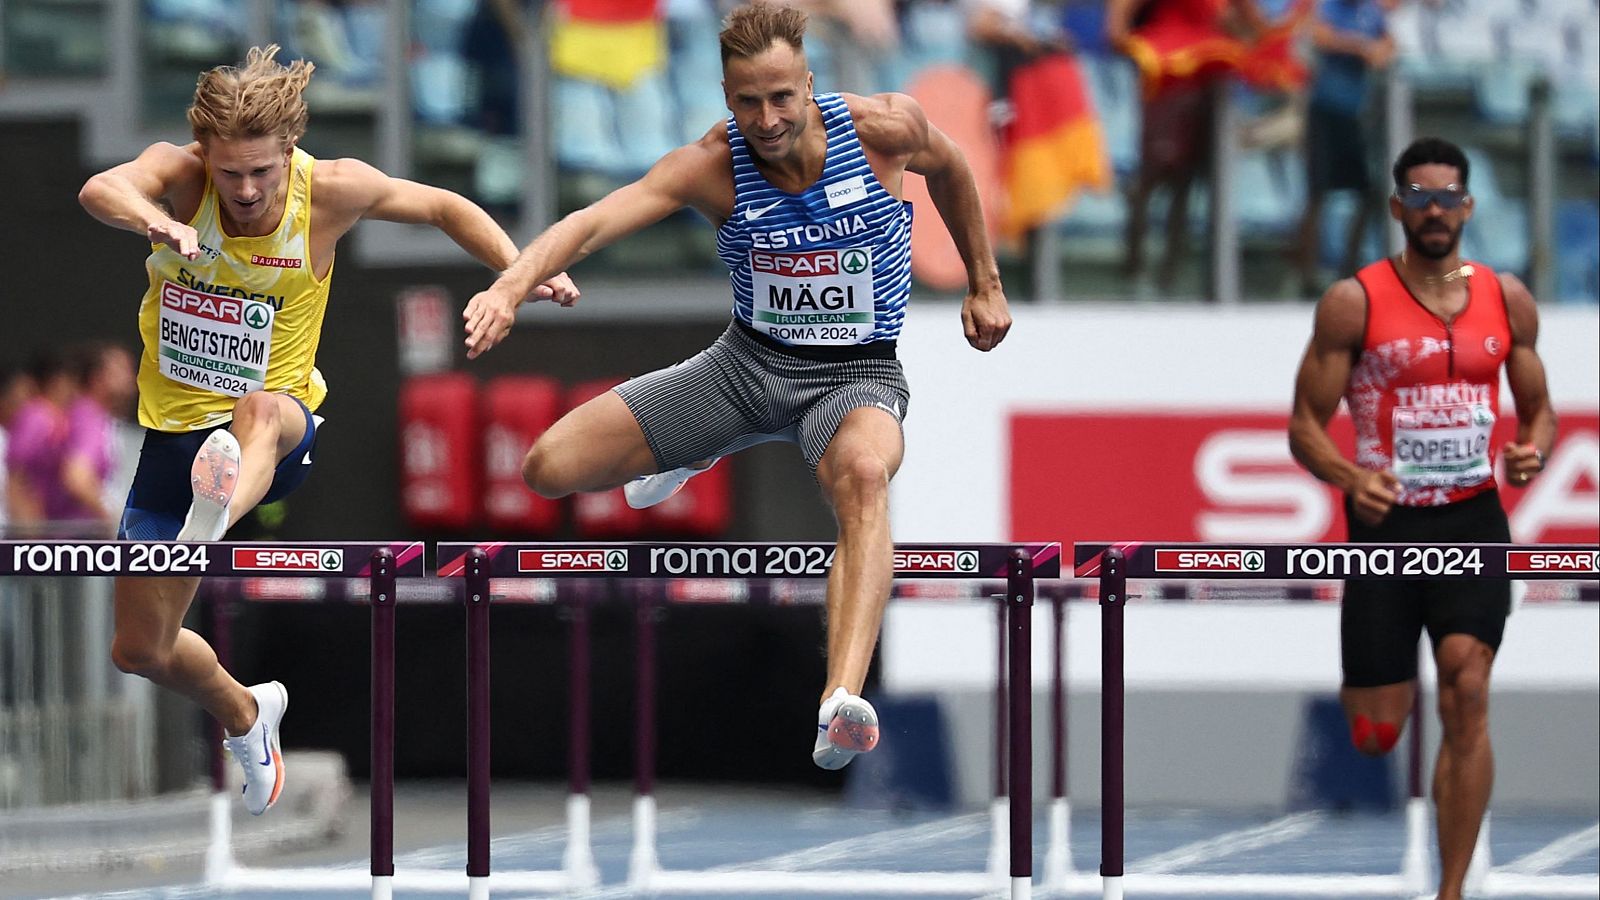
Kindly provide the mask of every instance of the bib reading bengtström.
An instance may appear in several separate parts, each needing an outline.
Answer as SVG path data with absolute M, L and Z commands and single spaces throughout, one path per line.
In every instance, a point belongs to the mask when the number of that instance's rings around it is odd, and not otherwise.
M 188 290 L 170 282 L 162 283 L 158 346 L 161 373 L 172 380 L 235 397 L 263 388 L 271 353 L 272 324 L 276 312 L 270 304 Z

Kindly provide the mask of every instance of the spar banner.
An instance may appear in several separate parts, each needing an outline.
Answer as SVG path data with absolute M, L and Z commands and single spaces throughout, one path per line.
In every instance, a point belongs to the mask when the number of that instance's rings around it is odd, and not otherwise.
M 1343 540 L 1346 534 L 1340 493 L 1309 476 L 1290 456 L 1286 433 L 1287 413 L 1040 411 L 1009 415 L 1009 528 L 1012 535 L 1093 536 L 1160 541 L 1311 543 Z M 1591 545 L 1600 540 L 1600 416 L 1595 410 L 1560 410 L 1560 437 L 1543 473 L 1528 488 L 1500 487 L 1515 542 Z M 1336 442 L 1348 456 L 1354 443 L 1352 423 L 1342 413 L 1330 426 Z M 1515 437 L 1515 417 L 1507 414 L 1496 424 L 1496 447 Z

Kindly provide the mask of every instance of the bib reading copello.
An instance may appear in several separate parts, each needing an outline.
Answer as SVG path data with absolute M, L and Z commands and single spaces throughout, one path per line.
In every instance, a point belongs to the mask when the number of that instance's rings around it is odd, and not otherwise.
M 310 255 L 311 178 L 314 158 L 296 147 L 286 174 L 288 186 L 282 217 L 273 232 L 257 237 L 227 236 L 220 219 L 218 194 L 208 177 L 202 200 L 190 224 L 197 232 L 201 255 L 191 262 L 165 244 L 154 245 L 146 263 L 149 285 L 140 307 L 139 325 L 144 347 L 138 375 L 140 425 L 163 432 L 188 432 L 228 422 L 238 397 L 261 389 L 290 395 L 314 411 L 326 396 L 326 385 L 314 364 L 333 268 L 319 281 L 314 275 Z

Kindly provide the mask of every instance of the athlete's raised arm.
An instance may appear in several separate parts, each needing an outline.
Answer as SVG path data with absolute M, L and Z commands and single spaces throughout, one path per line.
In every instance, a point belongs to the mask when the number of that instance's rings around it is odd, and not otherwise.
M 192 215 L 205 184 L 205 165 L 198 153 L 198 144 L 180 147 L 164 141 L 150 146 L 136 158 L 90 177 L 79 192 L 79 203 L 96 219 L 108 225 L 140 234 L 154 244 L 163 242 L 191 261 L 200 253 L 195 229 L 174 217 L 175 208 Z
M 332 217 L 323 221 L 341 235 L 362 218 L 437 227 L 471 255 L 499 273 L 516 257 L 516 246 L 499 224 L 479 206 L 452 191 L 390 176 L 360 159 L 318 160 L 313 174 L 318 215 Z
M 669 152 L 641 178 L 562 218 L 533 240 L 491 286 L 470 299 L 465 314 L 469 360 L 494 346 L 507 335 L 516 308 L 527 299 L 535 286 L 596 251 L 685 207 L 694 207 L 718 223 L 732 211 L 732 179 L 725 136 L 719 144 L 716 127 L 704 139 Z
M 968 275 L 968 291 L 962 307 L 963 330 L 970 345 L 983 352 L 993 349 L 1004 339 L 1012 323 L 994 255 L 988 237 L 976 182 L 966 158 L 955 142 L 927 120 L 921 105 L 906 95 L 885 94 L 893 118 L 906 133 L 910 152 L 906 170 L 925 176 L 929 195 L 957 248 Z

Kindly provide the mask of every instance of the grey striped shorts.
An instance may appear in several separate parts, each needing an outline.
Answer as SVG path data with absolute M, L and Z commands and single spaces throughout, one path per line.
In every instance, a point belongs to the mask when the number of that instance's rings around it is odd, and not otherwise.
M 734 323 L 707 349 L 678 364 L 634 378 L 614 388 L 639 423 L 661 471 L 728 454 L 763 442 L 779 440 L 798 444 L 813 474 L 845 415 L 858 407 L 878 406 L 902 421 L 909 405 L 909 389 L 899 360 L 872 358 L 831 361 L 807 359 L 766 346 Z

